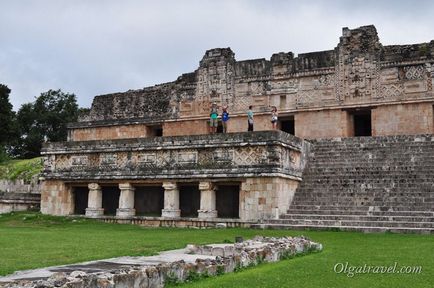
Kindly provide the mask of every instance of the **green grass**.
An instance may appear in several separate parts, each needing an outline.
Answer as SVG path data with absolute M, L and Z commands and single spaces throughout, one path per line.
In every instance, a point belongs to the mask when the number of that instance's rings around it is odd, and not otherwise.
M 13 180 L 19 179 L 23 179 L 26 181 L 30 181 L 32 177 L 40 173 L 43 167 L 43 165 L 41 157 L 37 157 L 32 159 L 8 160 L 0 164 L 0 179 Z
M 337 232 L 234 229 L 199 229 L 145 228 L 129 225 L 107 224 L 79 218 L 75 219 L 42 215 L 28 212 L 0 215 L 0 276 L 19 270 L 127 255 L 151 255 L 159 251 L 184 247 L 188 243 L 204 244 L 208 243 L 233 241 L 235 236 L 243 236 L 249 238 L 259 234 L 272 236 L 295 235 L 305 235 L 324 245 L 324 251 L 271 264 L 264 264 L 235 273 L 200 280 L 180 286 L 185 287 L 344 287 L 434 287 L 434 236 L 428 235 L 372 234 Z M 395 261 L 400 265 L 413 266 L 423 266 L 422 274 L 360 274 L 350 278 L 343 274 L 336 274 L 333 270 L 334 264 L 347 262 L 351 265 L 393 265 Z

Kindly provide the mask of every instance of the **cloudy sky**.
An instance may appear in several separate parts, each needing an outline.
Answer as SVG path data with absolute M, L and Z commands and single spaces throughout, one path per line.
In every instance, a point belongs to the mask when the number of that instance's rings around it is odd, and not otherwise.
M 0 0 L 0 83 L 7 84 L 12 91 L 10 98 L 16 110 L 24 103 L 33 101 L 35 96 L 50 89 L 57 89 L 76 94 L 80 106 L 89 107 L 95 95 L 134 89 L 174 80 L 182 73 L 194 71 L 206 49 L 218 47 L 231 47 L 239 60 L 270 57 L 275 52 L 292 51 L 296 54 L 300 53 L 332 49 L 337 45 L 343 27 L 355 28 L 363 25 L 374 24 L 377 28 L 381 42 L 385 45 L 427 42 L 434 39 L 434 1 L 384 1 L 380 0 L 336 1 L 240 1 L 209 1 L 203 0 L 143 1 L 78 0 L 74 1 L 48 0 Z

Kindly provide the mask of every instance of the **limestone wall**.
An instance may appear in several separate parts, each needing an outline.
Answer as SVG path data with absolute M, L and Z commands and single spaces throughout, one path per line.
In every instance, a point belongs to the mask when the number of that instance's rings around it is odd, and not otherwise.
M 71 130 L 70 136 L 70 140 L 77 141 L 100 140 L 116 139 L 137 138 L 142 138 L 150 136 L 151 132 L 150 127 L 144 124 L 131 124 L 129 125 L 125 125 L 107 126 L 99 127 L 79 128 Z
M 253 110 L 258 114 L 271 111 L 269 106 L 277 106 L 281 115 L 296 115 L 307 111 L 336 110 L 330 124 L 339 124 L 338 113 L 342 109 L 412 103 L 434 103 L 434 95 L 432 90 L 434 75 L 434 42 L 406 45 L 382 46 L 374 26 L 364 26 L 354 29 L 344 28 L 337 47 L 332 50 L 300 54 L 296 56 L 291 52 L 273 54 L 270 59 L 258 59 L 237 61 L 231 48 L 218 48 L 207 50 L 195 72 L 182 75 L 175 81 L 137 90 L 98 96 L 94 100 L 89 114 L 82 117 L 79 122 L 70 125 L 70 129 L 80 131 L 72 132 L 72 140 L 89 140 L 93 139 L 147 137 L 145 129 L 132 127 L 108 128 L 98 128 L 87 130 L 83 128 L 133 124 L 139 121 L 152 125 L 170 120 L 187 121 L 194 119 L 184 125 L 171 122 L 163 123 L 167 130 L 164 135 L 196 134 L 205 133 L 210 103 L 215 102 L 221 105 L 227 105 L 232 116 L 233 132 L 244 131 L 244 126 L 235 116 L 240 115 L 244 116 L 249 105 L 253 105 Z M 317 130 L 320 134 L 299 131 L 299 136 L 322 137 L 347 136 L 346 129 L 338 126 L 337 130 L 323 129 L 323 125 L 324 115 L 318 114 L 319 119 L 311 119 L 309 129 Z M 270 129 L 267 120 L 257 118 L 258 130 Z M 306 129 L 302 119 L 300 126 L 302 130 Z M 300 117 L 316 118 L 313 113 L 310 117 L 305 115 Z M 384 116 L 381 121 L 391 122 Z M 384 133 L 396 133 L 392 130 Z M 422 132 L 416 129 L 413 133 Z M 380 127 L 377 132 L 384 131 Z
M 373 136 L 400 135 L 425 134 L 434 133 L 433 126 L 434 122 L 433 109 L 433 105 L 430 103 L 418 103 L 414 104 L 407 104 L 403 105 L 401 104 L 384 106 L 380 106 L 372 110 Z
M 40 202 L 40 194 L 23 193 L 5 192 L 0 192 L 0 214 L 5 213 L 16 211 L 39 210 Z
M 38 210 L 40 203 L 40 185 L 37 177 L 34 177 L 29 183 L 21 179 L 13 180 L 0 180 L 0 213 L 7 213 L 15 211 L 25 211 L 31 209 Z
M 45 214 L 58 215 L 68 215 L 73 214 L 74 204 L 73 193 L 71 193 L 71 188 L 62 181 L 58 180 L 46 180 L 42 182 L 41 193 L 41 212 Z
M 299 181 L 289 179 L 274 177 L 259 177 L 257 178 L 248 178 L 241 184 L 240 197 L 240 219 L 245 221 L 252 220 L 275 218 L 286 212 L 294 196 L 295 191 L 298 185 Z
M 351 136 L 351 126 L 352 122 L 350 115 L 346 111 L 338 110 L 324 110 L 320 111 L 308 111 L 295 114 L 295 136 L 306 139 L 335 137 L 347 137 Z
M 35 177 L 29 182 L 27 182 L 22 179 L 10 180 L 3 180 L 5 179 L 0 180 L 0 192 L 22 193 L 33 193 L 37 194 L 39 193 L 40 185 L 37 177 Z
M 267 176 L 277 176 L 299 179 L 304 168 L 304 162 L 300 160 L 304 150 L 308 148 L 308 144 L 298 138 L 280 131 L 261 131 L 263 132 L 167 137 L 97 141 L 50 143 L 45 144 L 42 153 L 44 157 L 44 167 L 43 176 L 47 179 L 59 179 L 71 181 L 91 180 L 148 179 L 190 179 Z

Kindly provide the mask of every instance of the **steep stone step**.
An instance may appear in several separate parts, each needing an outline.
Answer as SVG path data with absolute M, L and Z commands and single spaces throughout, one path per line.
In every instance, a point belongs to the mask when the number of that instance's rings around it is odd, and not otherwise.
M 275 224 L 267 223 L 263 223 L 259 224 L 255 224 L 251 225 L 251 228 L 262 229 L 278 229 L 301 230 L 309 230 L 342 231 L 354 232 L 377 233 L 391 232 L 393 233 L 426 234 L 434 234 L 434 229 L 426 228 L 419 228 L 397 227 L 382 227 L 370 226 L 366 227 L 362 226 L 350 226 L 328 225 L 327 226 L 321 225 L 311 225 L 307 224 L 301 225 Z
M 371 211 L 349 210 L 327 210 L 323 209 L 319 210 L 303 209 L 295 209 L 291 209 L 286 212 L 288 213 L 281 216 L 284 216 L 290 214 L 296 214 L 301 215 L 299 214 L 316 215 L 362 215 L 369 216 L 367 215 L 378 216 L 394 217 L 398 216 L 415 217 L 421 216 L 426 217 L 434 217 L 434 212 L 420 211 Z
M 384 231 L 394 229 L 401 232 L 408 231 L 429 232 L 433 229 L 434 205 L 434 135 L 416 135 L 409 136 L 361 137 L 337 139 L 321 139 L 312 141 L 312 149 L 308 156 L 307 165 L 303 174 L 303 180 L 297 189 L 287 213 L 282 215 L 279 220 L 268 220 L 268 225 L 295 228 L 303 227 L 315 229 L 325 229 L 331 227 L 361 231 Z
M 348 214 L 340 215 L 326 214 L 322 215 L 312 214 L 294 214 L 284 214 L 280 216 L 280 219 L 300 220 L 331 220 L 335 221 L 340 220 L 366 221 L 385 221 L 408 222 L 429 222 L 434 223 L 434 217 L 414 216 L 385 216 L 361 215 L 346 215 Z
M 345 220 L 333 220 L 311 219 L 271 219 L 266 222 L 270 224 L 304 225 L 308 225 L 329 226 L 339 226 L 344 227 L 348 226 L 352 227 L 356 226 L 369 227 L 394 227 L 417 228 L 423 228 L 434 229 L 434 222 L 423 222 L 385 221 L 379 221 Z

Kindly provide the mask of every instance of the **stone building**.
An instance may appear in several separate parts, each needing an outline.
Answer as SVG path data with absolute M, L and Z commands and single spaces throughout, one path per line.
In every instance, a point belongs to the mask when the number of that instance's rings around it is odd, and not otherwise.
M 343 33 L 336 48 L 332 50 L 300 54 L 296 58 L 292 52 L 273 54 L 270 60 L 260 59 L 237 61 L 231 48 L 217 48 L 206 51 L 196 71 L 182 75 L 175 81 L 137 90 L 98 96 L 94 98 L 90 112 L 69 125 L 68 142 L 50 143 L 44 147 L 45 165 L 41 207 L 43 213 L 62 215 L 79 214 L 107 219 L 132 219 L 151 225 L 172 225 L 175 218 L 186 225 L 207 225 L 216 221 L 240 225 L 264 219 L 277 218 L 288 210 L 300 181 L 312 147 L 311 140 L 319 138 L 432 134 L 434 127 L 433 103 L 434 55 L 434 41 L 419 44 L 382 46 L 374 26 L 364 26 L 356 29 L 343 28 Z M 210 106 L 212 102 L 228 106 L 230 117 L 227 134 L 208 134 Z M 271 131 L 271 106 L 277 107 L 279 114 L 279 131 Z M 255 132 L 247 132 L 246 110 L 253 105 Z M 103 215 L 117 215 L 112 218 Z

